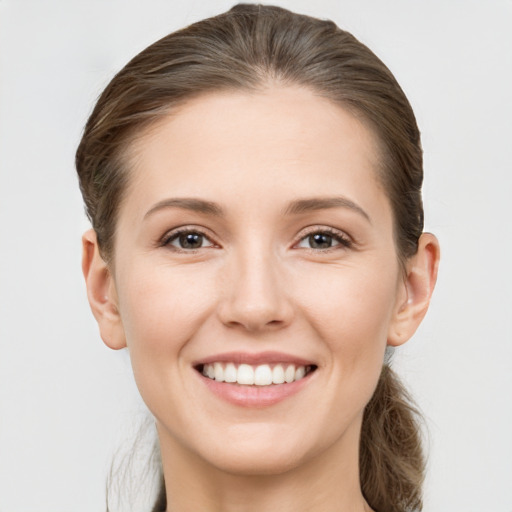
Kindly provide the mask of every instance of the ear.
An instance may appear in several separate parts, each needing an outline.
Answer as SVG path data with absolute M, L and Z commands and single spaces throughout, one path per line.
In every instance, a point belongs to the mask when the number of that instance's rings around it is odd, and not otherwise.
M 406 262 L 406 275 L 399 291 L 397 304 L 388 334 L 388 345 L 395 346 L 401 345 L 410 339 L 419 326 L 427 311 L 437 278 L 440 255 L 440 250 L 437 238 L 429 233 L 423 233 L 419 240 L 417 253 Z
M 91 229 L 84 233 L 82 240 L 82 269 L 86 284 L 89 303 L 93 314 L 98 324 L 102 340 L 109 347 L 116 350 L 126 347 L 126 341 L 123 327 L 117 305 L 117 294 L 114 281 L 108 266 L 101 256 L 95 231 Z

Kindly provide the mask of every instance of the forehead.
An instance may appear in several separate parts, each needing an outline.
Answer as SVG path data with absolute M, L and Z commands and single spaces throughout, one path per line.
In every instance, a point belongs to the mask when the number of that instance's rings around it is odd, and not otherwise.
M 170 113 L 140 135 L 129 152 L 131 175 L 129 190 L 137 191 L 138 204 L 142 205 L 164 199 L 166 195 L 188 197 L 199 195 L 218 201 L 238 199 L 246 204 L 252 197 L 262 207 L 265 203 L 262 191 L 275 202 L 277 196 L 332 195 L 335 187 L 337 193 L 363 194 L 370 203 L 373 196 L 383 194 L 377 179 L 378 157 L 377 145 L 372 132 L 350 112 L 305 88 L 293 87 L 269 87 L 259 92 L 223 92 L 207 94 L 189 101 Z

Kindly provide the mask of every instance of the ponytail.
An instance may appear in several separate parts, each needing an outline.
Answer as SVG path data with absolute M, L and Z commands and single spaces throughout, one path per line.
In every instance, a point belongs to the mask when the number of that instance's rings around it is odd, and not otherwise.
M 373 396 L 366 407 L 362 425 L 359 460 L 360 464 L 360 478 L 363 495 L 371 507 L 378 512 L 416 512 L 422 510 L 422 499 L 421 490 L 424 477 L 425 464 L 422 447 L 420 426 L 421 418 L 410 397 L 399 379 L 389 366 L 385 363 Z
M 167 506 L 166 491 L 165 484 L 162 475 L 160 487 L 157 499 L 151 511 L 152 512 L 164 512 L 167 510 Z

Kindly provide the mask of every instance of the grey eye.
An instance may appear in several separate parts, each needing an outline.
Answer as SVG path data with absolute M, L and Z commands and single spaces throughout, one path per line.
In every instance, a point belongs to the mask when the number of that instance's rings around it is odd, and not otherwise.
M 325 233 L 316 233 L 308 236 L 307 238 L 310 248 L 319 249 L 325 249 L 329 248 L 333 246 L 333 237 Z
M 184 234 L 180 234 L 178 238 L 181 248 L 188 249 L 196 249 L 202 247 L 203 241 L 203 235 L 196 233 L 188 233 Z
M 198 249 L 212 245 L 210 241 L 201 233 L 193 231 L 187 231 L 173 235 L 167 242 L 167 244 L 179 249 L 188 250 L 193 250 Z
M 320 250 L 319 251 L 335 248 L 350 248 L 352 244 L 350 240 L 342 232 L 332 232 L 328 230 L 317 230 L 319 231 L 312 232 L 301 239 L 297 246 L 301 248 Z

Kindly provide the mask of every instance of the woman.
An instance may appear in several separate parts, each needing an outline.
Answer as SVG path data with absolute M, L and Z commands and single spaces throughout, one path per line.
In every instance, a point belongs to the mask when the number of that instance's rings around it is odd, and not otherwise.
M 439 248 L 435 236 L 422 232 L 422 156 L 419 134 L 411 107 L 391 73 L 372 52 L 336 25 L 270 6 L 238 5 L 228 12 L 165 37 L 136 56 L 108 85 L 91 115 L 76 155 L 81 188 L 93 228 L 83 236 L 83 267 L 90 304 L 105 343 L 116 350 L 128 346 L 137 385 L 157 424 L 165 480 L 155 510 L 248 511 L 420 511 L 423 459 L 416 416 L 389 365 L 389 349 L 407 342 L 425 315 L 437 275 Z

